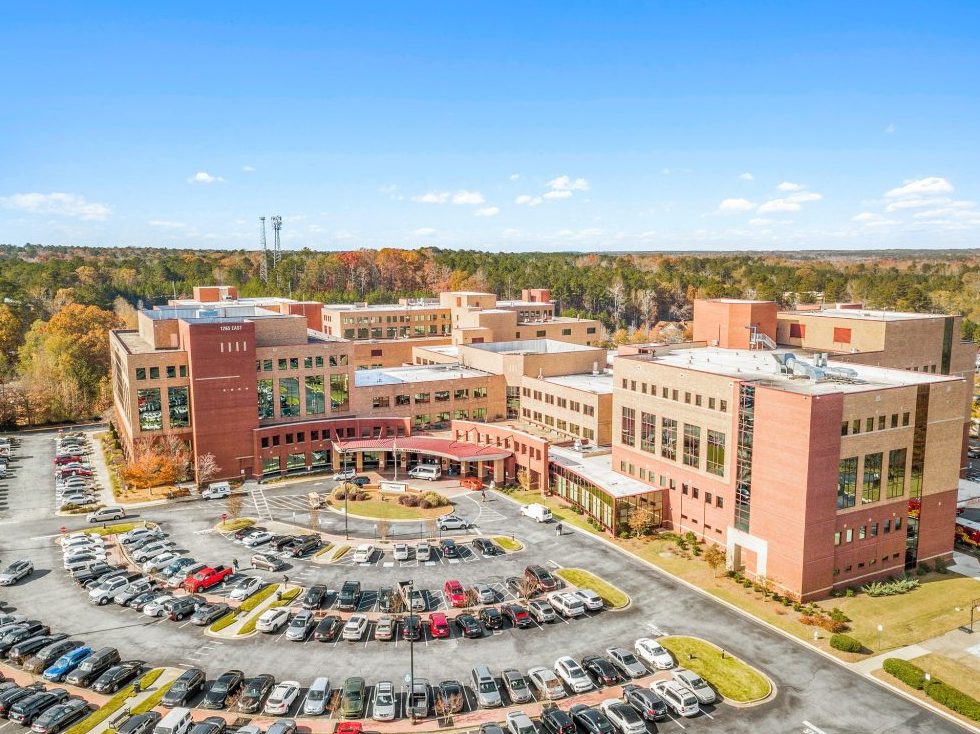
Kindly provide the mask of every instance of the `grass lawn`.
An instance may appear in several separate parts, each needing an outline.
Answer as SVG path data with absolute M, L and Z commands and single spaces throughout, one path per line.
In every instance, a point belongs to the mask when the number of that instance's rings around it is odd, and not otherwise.
M 160 687 L 140 703 L 133 708 L 131 713 L 135 715 L 148 712 L 157 706 L 173 684 L 174 680 L 160 686 Z M 143 686 L 145 691 L 147 685 L 144 678 Z
M 209 626 L 209 631 L 214 632 L 218 632 L 234 623 L 237 618 L 237 613 L 233 611 L 230 611 L 217 620 Z
M 123 707 L 132 694 L 134 689 L 132 684 L 126 686 L 109 699 L 105 704 L 75 725 L 66 730 L 65 734 L 84 734 L 92 730 L 111 717 Z M 162 674 L 162 669 L 153 669 L 142 676 L 140 683 L 144 688 L 152 684 Z M 162 687 L 169 689 L 169 685 Z M 138 713 L 135 709 L 132 713 Z M 159 696 L 162 698 L 163 692 Z
M 234 518 L 222 522 L 218 524 L 217 529 L 226 532 L 233 532 L 243 528 L 252 526 L 256 524 L 256 520 L 249 518 Z
M 657 640 L 674 655 L 679 665 L 694 671 L 715 688 L 721 695 L 730 700 L 744 703 L 759 700 L 770 694 L 771 682 L 757 670 L 727 653 L 722 657 L 723 650 L 705 641 L 689 637 L 674 637 L 668 636 Z M 689 654 L 694 656 L 689 659 Z
M 561 568 L 554 573 L 567 582 L 577 587 L 587 588 L 597 593 L 602 598 L 606 608 L 616 609 L 625 607 L 630 601 L 629 596 L 614 586 L 594 574 L 582 569 L 572 568 Z
M 242 602 L 238 609 L 239 613 L 246 613 L 252 611 L 273 594 L 279 586 L 274 583 L 265 586 L 257 592 Z
M 514 552 L 522 550 L 524 548 L 524 544 L 508 536 L 494 536 L 490 539 L 504 550 L 508 552 Z
M 980 700 L 980 664 L 975 657 L 968 655 L 964 657 L 964 663 L 937 653 L 931 653 L 909 661 L 931 674 L 932 678 L 941 680 L 975 698 Z
M 82 532 L 95 535 L 101 535 L 122 534 L 137 528 L 146 527 L 155 527 L 157 523 L 148 523 L 140 521 L 141 522 L 129 522 L 110 525 L 104 528 L 100 526 L 86 529 Z
M 330 557 L 330 562 L 334 562 L 340 559 L 349 552 L 351 548 L 350 545 L 341 545 L 337 546 L 331 558 Z
M 398 520 L 415 520 L 434 519 L 452 512 L 454 507 L 450 504 L 445 506 L 424 509 L 417 507 L 410 507 L 399 504 L 396 497 L 383 498 L 379 492 L 372 490 L 368 490 L 369 499 L 356 501 L 348 501 L 347 506 L 350 516 L 375 519 Z M 331 497 L 329 501 L 332 508 L 343 510 L 345 501 Z

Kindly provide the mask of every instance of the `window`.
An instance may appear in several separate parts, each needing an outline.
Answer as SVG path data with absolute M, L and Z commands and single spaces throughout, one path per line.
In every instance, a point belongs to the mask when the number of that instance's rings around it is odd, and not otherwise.
M 684 395 L 684 401 L 687 405 L 691 403 L 691 393 L 689 392 L 685 392 Z
M 904 412 L 902 416 L 902 426 L 904 427 L 909 426 L 910 420 L 910 412 Z M 151 369 L 151 379 L 152 377 L 152 368 Z
M 856 498 L 857 468 L 858 457 L 850 457 L 841 460 L 839 464 L 839 470 L 837 504 L 837 509 L 841 509 L 854 507 Z
M 587 327 L 587 334 L 595 334 L 596 332 L 596 327 Z
M 415 393 L 414 400 L 415 404 L 424 404 L 430 402 L 430 393 Z
M 473 389 L 473 398 L 486 398 L 488 393 L 487 387 L 478 387 Z
M 717 496 L 715 502 L 716 507 L 719 508 L 723 508 L 724 504 L 724 500 L 721 496 Z
M 713 397 L 709 397 L 708 402 L 708 408 L 712 410 L 714 410 L 716 406 L 716 399 Z
M 622 443 L 626 444 L 631 446 L 635 444 L 635 408 L 625 407 L 622 408 L 621 439 Z
M 699 467 L 700 461 L 701 427 L 692 425 L 684 424 L 684 431 L 683 462 L 686 466 Z
M 258 417 L 260 420 L 274 417 L 273 379 L 270 379 L 257 380 L 257 395 Z
M 279 394 L 280 415 L 283 417 L 292 417 L 301 415 L 300 414 L 299 382 L 298 378 L 280 378 L 278 382 Z
M 595 413 L 595 409 L 593 405 L 583 404 L 582 409 L 583 414 L 587 416 L 593 417 Z
M 313 360 L 311 356 L 305 356 L 304 359 L 304 369 L 313 369 Z
M 887 491 L 886 496 L 889 498 L 899 497 L 903 495 L 905 491 L 905 481 L 907 449 L 903 448 L 899 449 L 894 449 L 889 452 L 887 484 Z
M 878 533 L 878 527 L 879 527 L 877 522 L 870 524 L 870 533 L 871 537 L 877 537 Z
M 312 430 L 311 433 L 311 441 L 316 441 L 320 440 L 320 431 L 318 430 Z
M 277 366 L 278 370 L 285 370 L 287 367 L 287 360 L 283 358 L 277 360 Z
M 884 430 L 886 426 L 885 424 L 886 422 L 886 417 L 883 415 L 879 416 L 878 417 L 878 430 Z
M 263 363 L 263 371 L 272 371 L 273 367 L 273 360 L 269 359 L 264 359 L 262 365 Z
M 692 496 L 694 499 L 698 499 L 700 494 L 700 490 L 696 487 L 692 487 Z
M 390 398 L 386 396 L 378 396 L 373 398 L 372 403 L 372 408 L 388 408 L 390 405 Z
M 866 423 L 865 428 L 866 432 L 873 432 L 875 423 L 873 417 L 866 418 Z
M 852 422 L 852 434 L 856 435 L 861 433 L 861 423 L 860 419 L 854 419 Z
M 374 349 L 370 350 L 370 356 L 373 357 L 382 357 L 383 355 L 383 350 L 381 349 Z
M 176 378 L 176 366 L 166 366 L 166 375 L 168 379 Z
M 727 400 L 722 399 L 721 401 L 720 399 L 720 406 L 719 410 L 722 412 L 727 412 Z
M 641 412 L 641 440 L 640 447 L 642 451 L 655 452 L 656 430 L 656 416 L 645 412 Z
M 325 413 L 325 403 L 324 380 L 323 375 L 305 376 L 305 391 L 306 415 L 317 415 Z
M 318 368 L 322 368 L 324 365 L 324 361 L 323 356 L 316 356 L 315 359 L 315 366 Z
M 573 331 L 569 328 L 563 328 L 560 333 L 564 336 L 571 336 L 572 332 Z
M 188 387 L 185 386 L 181 387 L 168 387 L 169 422 L 171 428 L 181 428 L 190 426 Z
M 902 524 L 902 518 L 900 517 L 896 517 L 894 523 L 894 529 L 898 532 L 901 528 Z
M 456 389 L 454 392 L 454 400 L 464 400 L 469 398 L 469 389 L 465 388 L 460 389 Z M 527 393 L 524 394 L 527 396 Z
M 345 366 L 349 365 L 349 358 L 347 354 L 342 354 L 340 355 L 331 355 L 329 358 L 329 363 L 330 367 Z
M 863 525 L 859 527 L 858 535 L 858 539 L 863 541 L 866 537 L 867 532 L 866 530 L 866 526 Z
M 833 342 L 837 343 L 850 344 L 851 342 L 851 328 L 834 327 L 833 332 Z
M 847 528 L 845 537 L 847 543 L 851 543 L 853 540 L 853 528 Z M 844 570 L 850 570 L 850 566 L 848 568 Z
M 443 391 L 436 391 L 434 394 L 434 398 L 435 402 L 445 402 L 450 400 L 450 392 L 447 390 Z
M 456 409 L 454 411 L 453 418 L 457 420 L 464 420 L 468 418 L 468 411 L 464 409 Z
M 883 526 L 883 533 L 888 535 L 891 531 L 891 519 L 886 519 Z
M 151 380 L 155 380 L 160 378 L 160 371 L 159 367 L 150 367 L 149 372 L 149 376 Z
M 269 437 L 262 437 L 261 440 L 261 448 L 268 448 L 269 446 Z
M 349 378 L 347 374 L 334 374 L 330 376 L 331 411 L 348 410 L 349 394 Z
M 720 476 L 724 476 L 725 458 L 725 447 L 726 437 L 724 433 L 708 429 L 707 457 L 707 463 L 706 468 L 708 472 Z
M 135 380 L 146 380 L 146 368 L 140 367 L 135 369 Z
M 838 547 L 841 543 L 841 533 L 838 531 L 834 533 L 834 545 Z
M 487 408 L 483 407 L 473 409 L 472 414 L 473 420 L 485 420 L 487 413 Z
M 890 422 L 891 428 L 897 428 L 898 426 L 898 414 L 896 413 L 891 415 L 891 420 Z
M 139 424 L 140 430 L 145 431 L 158 430 L 162 428 L 162 416 L 161 393 L 161 388 L 137 389 L 137 396 L 139 416 Z
M 396 395 L 395 401 L 396 406 L 405 406 L 410 405 L 411 401 L 411 396 L 403 394 L 404 395 Z
M 705 496 L 705 503 L 710 505 L 712 501 L 712 493 L 706 491 Z
M 294 357 L 289 359 L 289 369 L 299 369 L 299 357 Z
M 866 455 L 865 454 L 864 461 L 862 492 L 862 504 L 866 504 L 880 500 L 880 490 L 882 474 L 882 466 L 883 454 L 880 452 Z
M 843 436 L 847 436 L 849 431 L 849 424 L 846 420 L 841 423 L 841 435 Z
M 676 460 L 677 431 L 677 421 L 673 419 L 663 418 L 661 421 L 661 456 L 667 459 Z
M 544 330 L 537 330 L 536 333 L 536 337 L 538 338 L 542 338 L 546 336 L 546 331 Z
M 180 366 L 179 367 L 179 375 L 181 378 L 185 378 L 188 376 L 187 367 L 188 366 L 182 365 Z M 270 368 L 271 370 L 271 365 Z
M 790 338 L 794 338 L 801 339 L 805 338 L 805 325 L 798 323 L 790 323 Z

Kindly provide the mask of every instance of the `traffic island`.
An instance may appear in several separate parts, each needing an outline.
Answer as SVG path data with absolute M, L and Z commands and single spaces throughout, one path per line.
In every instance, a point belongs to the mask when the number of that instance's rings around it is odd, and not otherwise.
M 724 650 L 700 638 L 681 636 L 667 636 L 656 640 L 673 655 L 679 665 L 696 673 L 713 687 L 726 702 L 735 705 L 755 705 L 768 700 L 775 695 L 775 685 L 766 675 Z
M 510 553 L 518 552 L 524 549 L 524 544 L 520 541 L 516 540 L 513 536 L 492 536 L 491 540 L 503 549 L 505 552 Z
M 554 574 L 570 585 L 578 588 L 589 589 L 600 596 L 606 609 L 614 611 L 626 608 L 631 602 L 630 597 L 624 592 L 598 576 L 584 569 L 572 568 L 562 568 L 555 571 Z

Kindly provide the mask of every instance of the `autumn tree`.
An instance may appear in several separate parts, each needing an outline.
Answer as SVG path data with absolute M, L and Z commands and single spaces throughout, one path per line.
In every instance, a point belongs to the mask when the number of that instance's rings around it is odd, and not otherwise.
M 232 493 L 227 499 L 226 503 L 227 513 L 230 519 L 235 519 L 241 516 L 244 504 L 244 495 L 240 493 Z
M 703 551 L 702 558 L 717 575 L 719 569 L 725 566 L 727 559 L 726 551 L 719 545 L 712 543 Z
M 197 486 L 200 487 L 206 484 L 217 475 L 221 468 L 218 464 L 213 453 L 209 452 L 198 456 L 196 464 L 196 478 Z
M 533 490 L 534 486 L 533 478 L 530 471 L 525 468 L 520 468 L 516 474 L 516 480 L 520 488 L 525 492 L 529 492 Z
M 627 525 L 636 537 L 647 534 L 651 529 L 656 519 L 656 516 L 651 509 L 643 507 L 633 508 L 628 516 Z
M 135 441 L 132 458 L 122 469 L 122 476 L 126 483 L 136 488 L 142 489 L 174 484 L 185 479 L 190 463 L 189 451 L 184 443 L 175 437 L 168 437 L 163 440 L 155 441 L 145 438 Z

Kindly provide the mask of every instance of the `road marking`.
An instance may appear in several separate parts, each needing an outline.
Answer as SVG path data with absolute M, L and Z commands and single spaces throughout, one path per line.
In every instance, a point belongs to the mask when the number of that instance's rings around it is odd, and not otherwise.
M 827 734 L 823 730 L 808 721 L 805 720 L 801 723 L 806 727 L 803 734 Z
M 547 562 L 547 564 L 557 569 L 559 569 L 563 568 L 563 566 L 554 561 L 549 559 Z
M 715 717 L 706 711 L 702 708 L 700 708 L 700 712 L 704 715 L 713 720 Z

